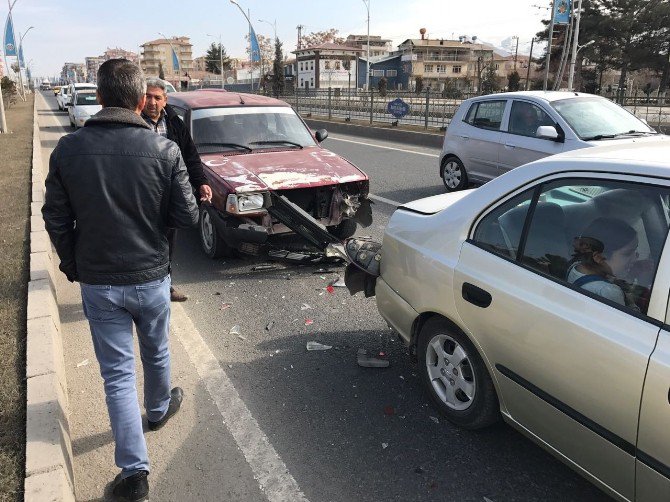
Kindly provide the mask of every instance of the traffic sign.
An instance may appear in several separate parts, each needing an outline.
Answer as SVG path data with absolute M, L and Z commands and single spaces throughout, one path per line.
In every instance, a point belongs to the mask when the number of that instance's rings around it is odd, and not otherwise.
M 396 118 L 401 118 L 408 114 L 410 109 L 408 104 L 398 97 L 397 99 L 393 100 L 388 103 L 387 108 L 388 113 L 392 114 Z

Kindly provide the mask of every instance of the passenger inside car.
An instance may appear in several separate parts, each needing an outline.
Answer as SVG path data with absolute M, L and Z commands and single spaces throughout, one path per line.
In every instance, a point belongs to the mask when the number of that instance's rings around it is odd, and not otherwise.
M 575 237 L 573 244 L 574 250 L 572 261 L 567 273 L 567 282 L 617 303 L 631 307 L 635 305 L 635 299 L 625 291 L 627 284 L 625 279 L 637 257 L 638 239 L 636 231 L 625 222 L 610 217 L 600 217 L 590 223 L 580 236 Z

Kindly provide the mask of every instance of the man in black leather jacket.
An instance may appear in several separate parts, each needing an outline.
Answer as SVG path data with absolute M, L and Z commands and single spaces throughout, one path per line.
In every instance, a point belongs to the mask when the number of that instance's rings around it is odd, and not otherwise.
M 136 389 L 132 323 L 136 325 L 144 372 L 144 403 L 150 431 L 162 427 L 179 409 L 183 394 L 179 387 L 170 390 L 170 356 L 168 342 L 170 307 L 170 286 L 167 229 L 195 226 L 198 218 L 197 204 L 188 181 L 186 168 L 176 144 L 154 133 L 140 116 L 145 100 L 146 87 L 140 67 L 122 58 L 104 62 L 98 72 L 98 97 L 103 109 L 87 121 L 84 128 L 61 138 L 50 159 L 43 213 L 46 228 L 60 258 L 60 268 L 70 281 L 80 281 L 83 308 L 91 329 L 93 344 L 100 367 L 115 445 L 115 461 L 121 471 L 112 484 L 114 495 L 125 500 L 138 501 L 148 497 L 149 461 Z
M 141 116 L 155 132 L 175 142 L 179 147 L 188 171 L 190 183 L 201 201 L 211 202 L 212 192 L 202 168 L 202 162 L 195 145 L 186 126 L 182 120 L 167 103 L 167 87 L 164 81 L 158 78 L 147 78 L 146 103 Z M 172 262 L 176 233 L 175 229 L 169 229 L 167 234 L 170 250 L 170 259 Z M 171 286 L 171 301 L 185 301 L 188 297 Z

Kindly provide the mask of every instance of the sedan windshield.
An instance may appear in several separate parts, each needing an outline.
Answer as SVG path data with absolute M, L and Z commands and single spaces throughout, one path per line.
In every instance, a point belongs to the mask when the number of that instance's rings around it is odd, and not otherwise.
M 552 106 L 566 121 L 577 135 L 584 140 L 594 140 L 618 137 L 630 134 L 656 134 L 656 132 L 639 119 L 629 112 L 616 104 L 604 98 L 570 98 L 551 102 Z
M 76 97 L 76 104 L 79 105 L 96 105 L 98 104 L 96 94 L 92 93 L 88 94 L 77 94 Z
M 218 108 L 200 109 L 192 111 L 192 131 L 194 141 L 199 150 L 208 152 L 226 150 L 246 151 L 273 148 L 301 148 L 315 145 L 315 141 L 304 124 L 290 107 L 232 107 L 230 108 Z

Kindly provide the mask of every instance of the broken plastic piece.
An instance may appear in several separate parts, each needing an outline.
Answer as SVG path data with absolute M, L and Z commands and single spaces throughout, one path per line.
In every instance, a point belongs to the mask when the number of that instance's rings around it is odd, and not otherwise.
M 390 444 L 384 442 L 381 444 L 382 448 L 382 449 L 386 449 L 389 445 Z
M 332 346 L 327 345 L 317 342 L 313 341 L 309 341 L 308 343 L 307 341 L 306 347 L 308 351 L 320 351 L 332 349 Z
M 265 329 L 266 331 L 270 331 L 274 324 L 274 321 L 270 321 L 266 326 Z
M 278 268 L 276 265 L 259 265 L 252 267 L 251 271 L 259 271 L 270 270 L 274 270 Z
M 234 335 L 240 335 L 241 333 L 241 328 L 239 325 L 235 325 L 230 329 L 229 334 Z
M 246 341 L 246 337 L 242 336 L 244 335 L 239 334 L 238 337 L 239 339 L 244 341 L 245 339 Z
M 89 359 L 84 359 L 76 365 L 78 369 L 80 367 L 87 366 L 89 363 Z
M 312 308 L 309 304 L 305 303 L 303 305 L 302 303 L 301 310 L 303 311 L 312 309 Z
M 228 302 L 223 302 L 221 305 L 220 310 L 225 310 L 231 307 L 232 305 L 232 303 Z
M 335 293 L 334 292 L 334 287 L 332 285 L 328 285 L 326 288 L 326 291 L 331 294 Z
M 308 326 L 313 324 L 315 322 L 311 319 L 305 319 L 305 325 Z
M 389 367 L 389 361 L 372 356 L 370 356 L 367 350 L 362 348 L 358 350 L 357 357 L 357 361 L 358 365 L 362 367 L 379 368 Z
M 439 424 L 439 420 L 438 418 L 434 416 L 431 416 L 429 417 L 434 423 Z
M 344 280 L 342 277 L 338 277 L 337 279 L 332 282 L 331 281 L 331 286 L 336 287 L 346 287 L 346 285 Z

